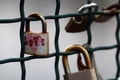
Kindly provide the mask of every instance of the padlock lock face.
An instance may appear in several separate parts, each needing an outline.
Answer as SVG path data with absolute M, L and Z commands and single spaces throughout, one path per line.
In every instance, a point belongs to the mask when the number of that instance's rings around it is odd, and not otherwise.
M 41 32 L 37 33 L 33 31 L 30 31 L 30 24 L 29 26 L 30 22 L 31 21 L 26 21 L 26 30 L 24 34 L 25 38 L 25 53 L 28 54 L 38 56 L 47 56 L 49 53 L 49 36 L 47 31 L 46 24 L 44 17 L 43 17 L 40 15 L 36 13 L 30 15 L 27 17 L 32 17 L 40 19 L 42 23 L 42 28 Z
M 25 35 L 25 53 L 35 55 L 39 55 L 37 56 L 42 55 L 48 55 L 49 48 L 48 44 L 49 45 L 48 41 L 49 43 L 48 38 L 48 33 L 36 33 L 26 32 Z
M 90 69 L 86 69 L 79 72 L 70 73 L 66 75 L 64 75 L 64 80 L 97 80 L 96 74 L 94 68 Z

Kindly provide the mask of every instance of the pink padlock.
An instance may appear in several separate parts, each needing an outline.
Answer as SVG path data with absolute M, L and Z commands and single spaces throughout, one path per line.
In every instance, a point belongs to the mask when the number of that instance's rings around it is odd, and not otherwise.
M 24 33 L 25 37 L 25 53 L 28 54 L 38 56 L 47 56 L 49 53 L 49 41 L 48 36 L 49 38 L 46 25 L 46 22 L 43 16 L 42 16 L 37 13 L 35 13 L 28 16 L 30 18 L 31 17 L 36 18 L 41 20 L 42 24 L 42 32 L 41 33 L 37 33 L 32 31 L 30 31 L 30 22 L 28 19 L 26 22 L 26 26 L 25 35 Z

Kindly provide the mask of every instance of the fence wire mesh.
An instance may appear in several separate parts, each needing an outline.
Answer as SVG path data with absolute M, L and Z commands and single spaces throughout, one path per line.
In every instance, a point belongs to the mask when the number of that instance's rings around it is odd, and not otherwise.
M 21 80 L 25 80 L 26 78 L 26 70 L 25 61 L 28 61 L 33 59 L 46 58 L 55 57 L 55 64 L 54 64 L 55 66 L 56 80 L 60 80 L 59 68 L 59 64 L 60 56 L 65 55 L 70 55 L 75 54 L 74 52 L 70 52 L 66 54 L 63 53 L 65 52 L 60 52 L 59 47 L 59 39 L 60 29 L 59 20 L 64 18 L 76 16 L 80 16 L 87 15 L 89 16 L 87 24 L 87 38 L 88 36 L 87 44 L 91 45 L 92 41 L 91 27 L 90 27 L 92 22 L 91 17 L 92 15 L 99 14 L 105 14 L 102 12 L 91 12 L 91 10 L 89 10 L 89 13 L 78 13 L 74 14 L 70 13 L 61 15 L 62 14 L 59 14 L 61 6 L 60 1 L 61 0 L 56 0 L 56 5 L 55 14 L 53 15 L 45 16 L 44 15 L 45 19 L 50 19 L 55 21 L 55 25 L 56 29 L 54 42 L 55 48 L 55 52 L 50 54 L 50 55 L 45 57 L 45 56 L 38 57 L 34 56 L 29 56 L 25 57 L 24 54 L 25 47 L 24 40 L 24 29 L 25 21 L 28 20 L 33 21 L 37 21 L 37 19 L 30 19 L 26 17 L 25 16 L 24 8 L 25 2 L 25 0 L 20 0 L 19 8 L 20 14 L 20 18 L 10 19 L 0 19 L 0 23 L 2 24 L 3 23 L 5 24 L 10 23 L 14 23 L 21 22 L 20 29 L 20 37 L 21 47 L 20 58 L 11 58 L 3 60 L 0 60 L 0 64 L 3 64 L 13 62 L 19 62 L 21 65 L 21 72 L 22 70 L 21 76 Z M 120 38 L 119 34 L 120 30 L 120 18 L 119 13 L 114 14 L 116 15 L 117 26 L 115 34 L 117 44 L 109 46 L 104 46 L 92 48 L 91 48 L 87 50 L 91 53 L 94 53 L 95 51 L 106 50 L 115 48 L 117 49 L 115 58 L 116 60 L 117 70 L 116 75 L 116 79 L 119 76 L 120 72 L 120 64 L 119 60 L 120 44 Z M 88 5 L 90 2 L 91 4 L 91 0 L 87 0 Z

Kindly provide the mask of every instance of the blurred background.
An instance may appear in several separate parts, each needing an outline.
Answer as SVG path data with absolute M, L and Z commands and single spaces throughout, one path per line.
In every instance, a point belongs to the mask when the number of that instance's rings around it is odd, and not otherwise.
M 16 23 L 2 24 L 0 24 L 0 60 L 1 60 L 9 58 L 18 58 L 20 55 L 20 40 L 19 36 L 20 22 Z M 55 58 L 53 57 L 54 58 L 40 59 L 36 59 L 25 62 L 27 74 L 26 75 L 26 80 L 55 80 L 55 75 L 54 64 Z M 93 38 L 92 43 L 92 47 L 103 46 L 107 46 L 116 44 L 115 36 L 116 22 L 116 18 L 114 17 L 108 21 L 104 23 L 99 23 L 93 22 L 91 26 Z M 97 66 L 98 69 L 103 78 L 106 79 L 114 78 L 116 73 L 116 66 L 115 57 L 116 49 L 110 49 L 112 50 L 97 51 L 94 53 Z M 70 18 L 62 18 L 64 19 L 60 19 L 60 36 L 59 41 L 60 47 L 60 51 L 63 52 L 66 47 L 72 44 L 81 44 L 81 45 L 87 42 L 87 35 L 86 31 L 79 33 L 66 33 L 64 29 L 66 25 Z M 38 12 L 44 16 L 49 15 L 54 15 L 55 11 L 56 4 L 55 0 L 25 0 L 25 15 L 26 17 L 30 14 L 34 12 Z M 0 19 L 9 19 L 18 18 L 20 17 L 19 8 L 19 1 L 21 0 L 0 0 Z M 9 63 L 0 65 L 0 80 L 21 80 L 21 70 L 20 63 L 15 62 L 13 63 Z M 77 12 L 79 8 L 87 2 L 87 0 L 61 0 L 61 5 L 60 14 L 75 13 Z M 55 25 L 54 20 L 46 20 L 47 22 L 47 26 L 49 34 L 50 42 L 50 53 L 56 52 L 55 51 L 54 43 Z M 99 9 L 107 7 L 113 4 L 118 2 L 118 0 L 93 0 L 93 2 L 95 2 L 99 5 Z M 69 58 L 70 65 L 72 72 L 76 72 L 77 71 L 76 60 L 76 55 L 74 55 Z M 41 31 L 41 23 L 39 22 L 32 22 L 31 25 L 31 30 L 36 31 Z M 61 80 L 63 80 L 64 70 L 63 71 L 63 66 L 61 60 L 61 56 L 60 59 L 59 66 L 60 72 L 60 76 Z

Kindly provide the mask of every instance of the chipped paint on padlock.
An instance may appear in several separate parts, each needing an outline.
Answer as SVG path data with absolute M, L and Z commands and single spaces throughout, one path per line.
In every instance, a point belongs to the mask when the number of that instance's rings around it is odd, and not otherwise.
M 62 58 L 63 65 L 65 73 L 64 78 L 64 80 L 97 80 L 96 74 L 94 68 L 93 69 L 92 64 L 88 53 L 86 49 L 80 45 L 76 44 L 74 45 L 72 45 L 66 48 L 65 51 L 66 53 L 72 51 L 76 51 L 82 54 L 85 59 L 85 61 L 87 69 L 77 72 L 71 73 L 68 61 L 68 56 L 67 55 L 63 55 Z
M 32 18 L 30 17 L 40 19 L 42 23 L 42 32 L 41 33 L 37 33 L 32 31 L 30 31 L 30 21 L 28 20 L 27 19 L 26 24 L 25 39 L 25 53 L 28 54 L 39 56 L 45 56 L 49 54 L 49 41 L 48 36 L 49 38 L 46 25 L 46 22 L 43 16 L 42 16 L 37 13 L 34 13 L 30 15 L 27 17 Z

